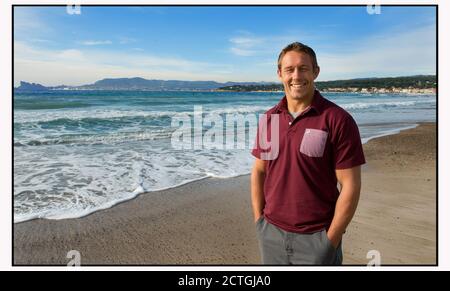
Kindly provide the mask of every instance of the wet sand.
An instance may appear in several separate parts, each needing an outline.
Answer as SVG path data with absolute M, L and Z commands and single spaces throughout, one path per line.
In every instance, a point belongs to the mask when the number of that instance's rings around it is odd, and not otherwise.
M 249 189 L 249 175 L 239 177 L 228 179 L 206 179 L 168 190 L 143 194 L 132 200 L 79 219 L 55 220 L 36 219 L 14 225 L 14 264 L 19 265 L 66 264 L 71 260 L 65 257 L 70 250 L 80 251 L 82 265 L 96 264 L 199 265 L 205 264 L 222 265 L 233 265 L 260 264 L 260 258 L 251 209 Z M 344 264 L 367 264 L 370 259 L 365 258 L 369 250 L 379 250 L 382 264 L 434 264 L 436 260 L 436 123 L 426 123 L 414 129 L 403 131 L 399 134 L 373 139 L 364 145 L 367 163 L 363 168 L 363 184 L 360 203 L 357 212 L 344 237 Z

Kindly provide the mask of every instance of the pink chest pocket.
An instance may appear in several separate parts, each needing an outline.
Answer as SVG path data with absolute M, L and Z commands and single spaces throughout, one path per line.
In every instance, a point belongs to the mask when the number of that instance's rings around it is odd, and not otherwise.
M 322 157 L 324 152 L 328 134 L 328 132 L 322 130 L 314 129 L 305 129 L 305 131 L 300 148 L 300 152 L 310 157 Z

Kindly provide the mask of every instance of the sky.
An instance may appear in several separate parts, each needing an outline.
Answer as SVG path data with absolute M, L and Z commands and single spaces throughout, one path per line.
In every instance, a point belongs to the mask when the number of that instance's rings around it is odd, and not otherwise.
M 20 81 L 39 83 L 48 86 L 90 84 L 104 78 L 139 77 L 150 79 L 174 80 L 253 81 L 277 82 L 277 57 L 282 48 L 294 41 L 299 41 L 310 46 L 315 50 L 321 71 L 317 81 L 370 77 L 386 77 L 436 73 L 436 15 L 434 7 L 381 6 L 379 13 L 368 13 L 367 6 L 313 6 L 240 6 L 214 7 L 114 6 L 80 7 L 79 13 L 64 6 L 41 7 L 14 7 L 14 86 L 18 85 Z

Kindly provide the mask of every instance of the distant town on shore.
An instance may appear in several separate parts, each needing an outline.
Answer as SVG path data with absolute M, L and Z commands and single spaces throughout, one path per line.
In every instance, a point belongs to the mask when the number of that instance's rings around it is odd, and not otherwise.
M 154 91 L 207 91 L 230 92 L 272 92 L 283 91 L 283 86 L 281 83 L 261 82 L 231 82 L 221 83 L 213 81 L 190 81 L 168 80 L 149 80 L 137 77 L 135 78 L 110 78 L 99 80 L 92 84 L 77 86 L 72 86 L 62 85 L 49 87 L 38 84 L 21 81 L 19 87 L 14 88 L 14 92 L 22 92 L 60 90 L 131 90 Z M 415 76 L 392 77 L 380 78 L 364 78 L 344 80 L 328 81 L 321 81 L 315 82 L 316 87 L 323 92 L 350 92 L 373 93 L 424 93 L 431 94 L 436 93 L 437 84 L 435 75 L 417 75 Z
M 314 83 L 317 89 L 323 92 L 350 92 L 373 93 L 430 93 L 428 94 L 436 93 L 436 76 L 432 75 L 419 75 L 415 76 L 394 77 L 378 78 L 365 78 L 344 80 L 326 81 L 320 81 Z M 238 85 L 219 88 L 218 91 L 234 91 L 238 92 L 259 91 L 283 91 L 283 84 L 264 84 L 262 85 Z

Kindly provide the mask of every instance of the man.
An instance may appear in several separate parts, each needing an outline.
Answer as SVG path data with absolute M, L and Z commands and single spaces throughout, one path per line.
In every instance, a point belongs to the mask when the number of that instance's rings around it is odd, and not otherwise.
M 355 212 L 359 198 L 361 183 L 361 165 L 365 163 L 359 132 L 355 122 L 348 112 L 326 99 L 315 89 L 314 82 L 320 71 L 314 51 L 306 45 L 296 42 L 289 45 L 281 51 L 278 61 L 278 76 L 284 85 L 285 96 L 276 106 L 266 112 L 267 122 L 263 127 L 264 118 L 260 120 L 257 141 L 252 153 L 256 158 L 251 177 L 252 204 L 263 264 L 342 265 L 342 237 Z M 266 153 L 271 150 L 263 146 L 265 136 L 272 141 L 272 149 L 277 148 L 274 156 Z M 273 141 L 277 141 L 279 145 L 273 145 Z M 279 124 L 274 127 L 274 122 Z M 337 186 L 339 182 L 340 192 Z

